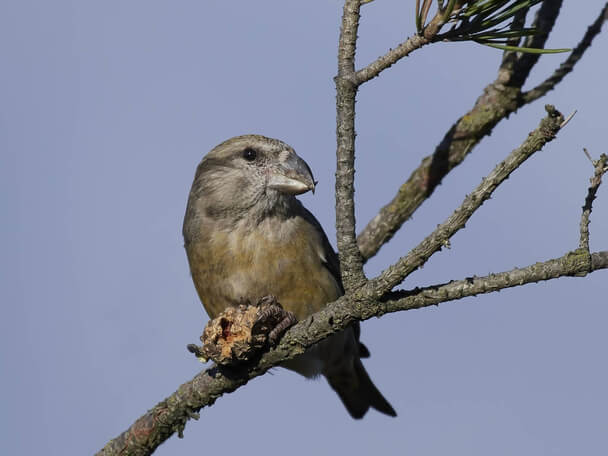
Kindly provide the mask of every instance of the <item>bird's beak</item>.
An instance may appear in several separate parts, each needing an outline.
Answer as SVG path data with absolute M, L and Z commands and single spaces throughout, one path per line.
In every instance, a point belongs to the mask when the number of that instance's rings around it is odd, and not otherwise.
M 304 193 L 310 190 L 314 193 L 316 182 L 315 182 L 310 168 L 307 163 L 292 151 L 286 150 L 281 153 L 279 157 L 280 164 L 272 168 L 269 172 L 267 186 L 268 187 L 290 195 L 296 195 Z

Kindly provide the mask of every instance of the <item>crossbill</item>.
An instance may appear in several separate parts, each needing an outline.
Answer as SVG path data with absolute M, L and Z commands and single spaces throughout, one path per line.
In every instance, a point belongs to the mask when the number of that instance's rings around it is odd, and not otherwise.
M 255 302 L 262 297 L 274 294 L 285 309 L 300 319 L 308 317 L 343 294 L 338 258 L 320 224 L 295 196 L 316 188 L 310 167 L 284 142 L 258 135 L 245 135 L 229 139 L 211 150 L 198 165 L 188 200 L 183 229 L 186 251 L 195 288 L 209 316 L 214 318 L 229 306 L 235 306 L 245 301 Z M 338 395 L 352 417 L 361 419 L 370 407 L 393 417 L 396 412 L 371 381 L 361 361 L 369 352 L 359 341 L 359 325 L 355 324 L 315 345 L 304 354 L 283 365 L 309 378 L 323 375 Z

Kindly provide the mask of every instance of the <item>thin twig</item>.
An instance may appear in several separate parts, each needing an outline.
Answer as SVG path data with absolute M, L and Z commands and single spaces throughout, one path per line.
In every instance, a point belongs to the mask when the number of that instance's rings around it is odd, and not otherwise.
M 576 114 L 578 110 L 574 110 L 573 112 L 566 117 L 560 126 L 560 129 L 563 129 L 572 119 Z
M 601 184 L 603 175 L 608 171 L 608 155 L 602 154 L 598 160 L 593 160 L 585 148 L 584 152 L 591 161 L 594 167 L 594 175 L 590 180 L 590 184 L 582 211 L 580 226 L 580 235 L 579 248 L 589 252 L 589 233 L 590 215 L 592 211 L 592 205 L 594 200 L 595 200 L 598 189 Z
M 381 273 L 378 277 L 370 281 L 366 287 L 366 291 L 371 293 L 376 297 L 381 296 L 403 281 L 407 276 L 420 267 L 452 237 L 458 230 L 462 229 L 473 214 L 491 195 L 496 188 L 516 169 L 548 142 L 554 139 L 564 118 L 553 106 L 547 105 L 546 109 L 548 114 L 540 123 L 539 127 L 530 133 L 522 145 L 511 152 L 481 183 L 463 202 L 446 221 L 441 224 L 417 246 L 410 251 L 407 255 Z
M 522 104 L 527 104 L 538 99 L 554 88 L 564 77 L 572 71 L 577 62 L 581 59 L 585 52 L 591 45 L 593 40 L 600 32 L 603 24 L 608 18 L 608 2 L 607 2 L 596 19 L 593 24 L 589 26 L 582 40 L 570 54 L 569 56 L 550 77 L 532 89 L 522 94 Z
M 394 49 L 390 49 L 385 55 L 379 57 L 373 62 L 356 72 L 356 80 L 358 86 L 379 75 L 384 70 L 390 67 L 398 61 L 412 52 L 431 42 L 429 39 L 419 35 L 415 35 L 408 38 Z

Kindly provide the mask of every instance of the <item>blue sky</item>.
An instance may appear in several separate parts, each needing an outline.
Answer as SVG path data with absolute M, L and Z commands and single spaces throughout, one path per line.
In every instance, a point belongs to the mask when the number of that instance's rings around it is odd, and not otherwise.
M 334 0 L 318 2 L 122 1 L 5 1 L 0 6 L 0 203 L 2 207 L 0 273 L 3 314 L 0 325 L 2 405 L 0 450 L 5 454 L 92 454 L 203 367 L 184 348 L 197 340 L 207 319 L 190 279 L 181 236 L 182 217 L 195 166 L 211 147 L 235 134 L 258 133 L 286 140 L 309 163 L 320 183 L 316 195 L 304 194 L 301 201 L 317 216 L 335 245 L 333 186 L 335 115 L 333 78 L 341 3 Z M 351 419 L 325 381 L 308 381 L 279 368 L 225 397 L 187 425 L 184 439 L 172 438 L 157 451 L 158 455 L 187 455 L 217 450 L 274 454 L 412 454 L 421 455 L 604 454 L 606 450 L 608 368 L 605 361 L 608 277 L 604 270 L 583 279 L 562 279 L 364 322 L 361 336 L 372 353 L 366 368 L 400 415 L 394 420 L 372 411 L 360 422 Z M 391 242 L 366 267 L 372 276 L 404 254 L 450 214 L 470 190 L 539 123 L 545 102 L 577 115 L 559 137 L 514 174 L 452 240 L 452 248 L 438 253 L 403 285 L 409 287 L 505 270 L 562 255 L 577 246 L 580 210 L 592 170 L 581 148 L 597 156 L 605 150 L 608 38 L 604 32 L 559 88 L 499 125 L 445 181 Z M 356 201 L 359 230 L 392 197 L 399 185 L 433 148 L 455 119 L 471 107 L 485 84 L 494 79 L 501 52 L 475 45 L 441 43 L 422 49 L 363 87 L 358 97 Z M 413 33 L 412 2 L 377 0 L 363 9 L 358 60 L 359 67 Z M 573 47 L 603 6 L 603 1 L 566 2 L 549 47 Z M 591 250 L 608 249 L 608 190 L 602 187 L 592 215 Z M 542 81 L 565 57 L 543 56 L 527 85 Z

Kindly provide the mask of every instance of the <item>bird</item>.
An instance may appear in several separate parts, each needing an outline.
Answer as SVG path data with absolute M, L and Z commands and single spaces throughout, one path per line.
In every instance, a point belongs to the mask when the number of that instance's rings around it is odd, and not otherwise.
M 194 285 L 202 303 L 210 318 L 215 318 L 228 307 L 237 306 L 245 301 L 254 302 L 265 296 L 275 296 L 286 311 L 293 313 L 298 320 L 305 319 L 344 294 L 341 280 L 339 260 L 319 222 L 295 196 L 315 189 L 316 183 L 309 165 L 285 142 L 260 135 L 249 134 L 231 138 L 214 147 L 198 164 L 188 199 L 183 226 L 184 244 Z M 396 416 L 396 412 L 372 382 L 360 359 L 370 356 L 367 348 L 359 341 L 360 329 L 358 322 L 315 345 L 302 355 L 282 365 L 310 379 L 323 375 L 354 419 L 362 418 L 371 407 L 386 415 Z

